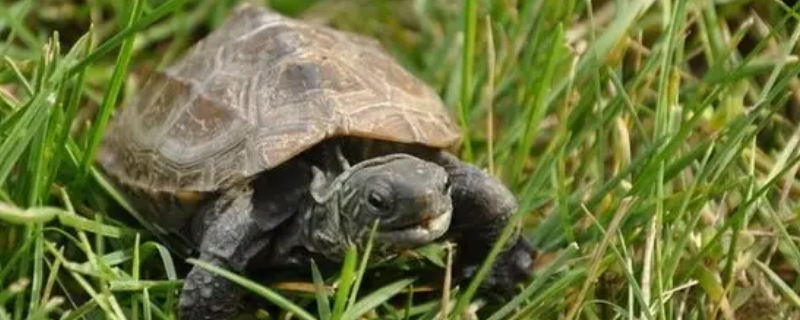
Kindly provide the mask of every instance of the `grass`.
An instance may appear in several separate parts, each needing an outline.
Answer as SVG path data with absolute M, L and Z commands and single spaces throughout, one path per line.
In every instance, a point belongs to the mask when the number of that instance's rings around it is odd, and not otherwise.
M 330 275 L 316 271 L 307 278 L 313 290 L 304 292 L 235 278 L 259 296 L 302 319 L 435 319 L 444 307 L 450 319 L 467 318 L 462 311 L 476 310 L 482 319 L 800 319 L 800 181 L 797 177 L 800 155 L 800 65 L 797 60 L 800 11 L 791 1 L 579 0 L 413 1 L 404 0 L 284 1 L 270 2 L 279 11 L 377 37 L 400 62 L 438 91 L 464 129 L 463 157 L 498 176 L 519 196 L 522 231 L 541 251 L 534 279 L 513 300 L 498 304 L 474 295 L 475 284 L 427 294 L 413 272 L 373 287 L 361 281 L 369 275 L 368 254 L 352 251 L 340 271 Z M 0 319 L 174 319 L 180 284 L 188 263 L 118 206 L 120 200 L 91 162 L 109 117 L 130 98 L 150 72 L 178 59 L 187 47 L 223 21 L 233 1 L 46 1 L 18 0 L 0 5 L 0 198 Z M 422 249 L 419 253 L 440 265 L 448 265 L 445 246 Z M 281 311 L 257 316 L 284 319 Z

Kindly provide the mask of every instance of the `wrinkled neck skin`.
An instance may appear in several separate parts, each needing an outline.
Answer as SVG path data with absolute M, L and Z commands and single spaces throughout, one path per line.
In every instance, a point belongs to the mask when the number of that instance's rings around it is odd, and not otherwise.
M 309 187 L 309 197 L 302 204 L 290 225 L 282 229 L 273 258 L 286 257 L 285 253 L 297 252 L 300 256 L 288 254 L 303 260 L 303 252 L 308 256 L 321 256 L 330 261 L 341 261 L 349 248 L 354 247 L 362 252 L 374 227 L 379 227 L 371 255 L 379 259 L 389 258 L 400 251 L 428 243 L 444 235 L 449 225 L 452 214 L 452 207 L 446 173 L 440 166 L 404 154 L 392 154 L 365 160 L 351 167 L 345 164 L 340 170 L 325 166 L 325 171 L 313 167 L 314 178 Z
M 312 200 L 305 204 L 289 224 L 283 226 L 281 234 L 277 238 L 273 248 L 265 258 L 268 265 L 277 267 L 282 266 L 290 266 L 307 265 L 310 259 L 322 258 L 335 262 L 339 262 L 343 260 L 347 248 L 354 245 L 358 248 L 363 248 L 356 233 L 347 232 L 342 226 L 347 219 L 342 215 L 338 205 L 339 197 L 332 197 L 328 202 L 318 203 Z
M 312 200 L 309 208 L 302 213 L 306 215 L 307 222 L 304 226 L 304 244 L 306 249 L 311 252 L 320 254 L 333 261 L 341 261 L 349 246 L 362 250 L 369 239 L 374 224 L 379 222 L 377 216 L 372 216 L 369 210 L 362 210 L 367 204 L 362 201 L 365 184 L 369 183 L 365 178 L 364 174 L 370 175 L 377 168 L 409 159 L 409 155 L 399 154 L 392 154 L 365 160 L 351 167 L 344 163 L 340 170 L 334 170 L 330 172 L 323 172 L 318 169 L 314 170 L 314 180 L 309 188 Z M 377 243 L 375 253 L 379 257 L 385 257 L 391 253 L 393 245 Z M 337 176 L 336 171 L 342 172 Z
M 349 247 L 354 246 L 361 250 L 369 234 L 370 226 L 361 226 L 356 217 L 360 201 L 347 201 L 358 194 L 359 190 L 345 188 L 345 184 L 354 172 L 368 166 L 384 163 L 380 158 L 372 161 L 365 161 L 353 167 L 346 168 L 339 176 L 329 173 L 317 172 L 317 177 L 311 188 L 312 200 L 303 214 L 306 222 L 303 228 L 304 248 L 310 252 L 320 254 L 332 261 L 341 261 Z
M 352 219 L 342 214 L 344 210 L 341 209 L 340 205 L 341 201 L 340 197 L 335 194 L 327 201 L 323 203 L 313 203 L 305 213 L 307 221 L 302 231 L 304 240 L 304 244 L 305 249 L 313 253 L 317 253 L 332 261 L 342 261 L 345 253 L 349 247 L 354 246 L 358 248 L 363 248 L 360 240 L 363 233 L 355 230 L 348 230 L 346 226 L 351 225 Z

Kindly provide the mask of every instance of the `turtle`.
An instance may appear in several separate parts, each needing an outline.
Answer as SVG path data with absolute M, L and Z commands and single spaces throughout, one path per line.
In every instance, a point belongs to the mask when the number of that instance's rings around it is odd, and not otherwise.
M 387 256 L 437 241 L 449 240 L 456 244 L 455 277 L 468 280 L 479 267 L 519 205 L 515 196 L 499 179 L 455 156 L 463 137 L 439 94 L 403 67 L 373 38 L 289 17 L 256 4 L 238 4 L 220 26 L 191 46 L 180 60 L 151 75 L 133 99 L 116 113 L 104 136 L 97 159 L 102 171 L 131 201 L 138 212 L 161 233 L 184 239 L 197 259 L 237 272 L 246 272 L 254 266 L 277 268 L 308 267 L 311 261 L 341 262 L 348 247 L 362 248 L 373 233 L 378 255 Z M 191 266 L 181 288 L 178 311 L 181 319 L 229 319 L 238 311 L 243 288 L 199 266 Z M 531 278 L 536 251 L 520 232 L 516 232 L 500 253 L 482 287 L 492 292 L 513 292 L 521 282 Z

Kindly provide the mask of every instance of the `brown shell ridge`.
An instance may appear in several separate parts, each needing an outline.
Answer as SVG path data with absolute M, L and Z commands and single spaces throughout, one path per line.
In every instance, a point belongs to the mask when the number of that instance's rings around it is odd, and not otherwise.
M 203 82 L 199 82 L 193 78 L 182 77 L 178 71 L 182 64 L 167 68 L 161 72 L 157 72 L 156 76 L 169 84 L 177 84 L 182 92 L 178 92 L 178 95 L 182 93 L 186 95 L 184 102 L 177 106 L 171 105 L 172 110 L 168 113 L 166 121 L 162 124 L 160 130 L 163 132 L 155 137 L 151 137 L 152 141 L 161 141 L 161 145 L 153 146 L 154 150 L 159 149 L 164 142 L 164 136 L 195 103 L 196 100 L 202 96 L 200 88 L 204 88 L 214 77 L 218 71 L 221 64 L 221 58 L 224 47 L 219 47 L 216 52 L 213 59 L 214 63 L 211 68 L 211 73 L 207 75 Z M 209 102 L 215 102 L 220 105 L 222 105 L 214 99 L 209 99 Z M 135 141 L 147 141 L 142 139 L 132 139 Z M 150 107 L 155 107 L 151 104 Z M 165 84 L 162 88 L 167 86 Z
M 459 129 L 455 127 L 448 115 L 446 108 L 437 94 L 423 83 L 404 70 L 398 69 L 406 79 L 413 82 L 421 92 L 422 98 L 418 95 L 412 95 L 392 87 L 386 79 L 378 82 L 360 80 L 372 76 L 363 73 L 377 68 L 365 68 L 366 66 L 355 66 L 352 62 L 345 59 L 338 59 L 340 64 L 354 74 L 360 82 L 372 87 L 371 93 L 380 95 L 373 98 L 374 103 L 360 105 L 356 107 L 351 107 L 345 118 L 361 118 L 360 114 L 372 110 L 381 110 L 384 115 L 383 119 L 374 126 L 379 128 L 383 125 L 391 125 L 385 119 L 390 111 L 397 110 L 407 123 L 411 124 L 418 122 L 411 119 L 427 119 L 428 125 L 412 125 L 413 139 L 404 139 L 396 134 L 389 134 L 385 135 L 358 133 L 347 130 L 335 132 L 339 134 L 359 134 L 366 138 L 379 138 L 391 141 L 405 143 L 423 143 L 438 147 L 450 147 L 459 142 Z M 391 59 L 385 51 L 379 48 L 370 48 L 374 53 L 386 59 Z M 420 128 L 432 129 L 438 126 L 444 126 L 440 132 L 431 132 L 432 134 L 424 134 L 425 130 Z M 430 110 L 443 110 L 444 112 L 437 113 Z M 446 142 L 436 143 L 435 140 L 445 140 Z M 387 61 L 390 65 L 393 61 Z M 339 95 L 340 98 L 347 95 Z
M 214 78 L 215 74 L 210 74 L 207 80 L 199 84 L 196 80 L 182 77 L 178 74 L 169 74 L 168 80 L 184 84 L 189 93 L 185 103 L 181 104 L 175 111 L 171 112 L 163 127 L 165 128 L 159 138 L 160 144 L 154 146 L 149 151 L 159 151 L 162 153 L 170 154 L 171 149 L 164 149 L 164 145 L 168 143 L 170 139 L 162 139 L 183 117 L 188 115 L 192 117 L 189 113 L 190 109 L 204 103 L 213 106 L 214 109 L 230 109 L 232 116 L 239 120 L 252 126 L 253 123 L 235 111 L 242 106 L 231 105 L 232 101 L 222 101 L 202 92 L 201 88 L 206 87 L 208 83 Z M 172 159 L 168 157 L 161 157 L 175 168 L 189 168 L 206 159 L 200 156 L 194 161 L 183 162 L 171 161 Z M 215 147 L 220 153 L 231 150 L 236 144 L 228 142 Z M 201 117 L 193 117 L 201 126 L 205 125 Z M 206 127 L 198 129 L 203 130 L 208 130 Z M 138 139 L 132 139 L 135 141 L 142 141 Z M 245 140 L 243 136 L 241 140 Z
M 167 191 L 190 189 L 201 191 L 213 189 L 200 187 L 216 185 L 219 181 L 213 178 L 219 171 L 216 167 L 220 162 L 230 161 L 231 154 L 243 154 L 247 137 L 252 130 L 253 125 L 231 106 L 226 103 L 201 92 L 202 85 L 191 79 L 184 78 L 176 74 L 167 74 L 149 85 L 158 85 L 163 83 L 180 84 L 186 97 L 185 102 L 168 113 L 167 118 L 162 125 L 150 128 L 135 120 L 124 127 L 129 129 L 117 132 L 115 140 L 124 139 L 112 144 L 119 154 L 127 156 L 127 165 L 117 160 L 116 171 L 123 182 L 142 188 L 157 189 Z M 184 142 L 168 134 L 181 126 L 177 123 L 186 117 L 193 118 L 191 110 L 203 104 L 213 110 L 226 110 L 228 115 L 233 118 L 227 122 L 245 124 L 241 126 L 228 126 L 239 130 L 226 130 L 224 135 L 205 128 L 207 132 L 211 132 L 214 136 L 193 147 L 192 152 L 185 152 L 190 145 L 178 146 L 175 141 Z M 243 171 L 236 175 L 248 175 L 252 166 L 244 166 Z M 142 145 L 147 141 L 159 141 L 159 144 Z M 247 155 L 243 155 L 241 161 L 249 164 Z M 184 156 L 193 152 L 194 157 L 188 158 Z M 126 117 L 130 119 L 142 119 L 138 117 Z M 104 163 L 115 163 L 109 160 Z
M 276 19 L 266 20 L 262 19 L 263 24 L 259 26 L 259 27 L 239 36 L 232 40 L 232 42 L 236 42 L 247 41 L 263 32 L 276 27 L 284 27 L 303 28 L 307 30 L 308 26 L 295 22 L 291 20 L 278 15 L 270 15 L 270 17 L 276 17 Z
M 458 144 L 460 132 L 437 93 L 401 66 L 376 40 L 356 34 L 301 22 L 253 5 L 238 6 L 231 18 L 188 51 L 182 60 L 158 73 L 141 90 L 135 102 L 121 110 L 111 127 L 104 154 L 99 161 L 110 173 L 126 184 L 149 191 L 212 191 L 229 181 L 239 181 L 285 162 L 326 139 L 347 136 L 419 144 L 440 148 L 450 148 Z

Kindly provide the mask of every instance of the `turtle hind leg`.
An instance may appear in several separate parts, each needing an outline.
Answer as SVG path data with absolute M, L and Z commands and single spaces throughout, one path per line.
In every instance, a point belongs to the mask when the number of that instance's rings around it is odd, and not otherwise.
M 515 197 L 502 182 L 474 166 L 465 163 L 445 152 L 440 152 L 434 161 L 445 167 L 449 175 L 452 188 L 453 218 L 448 235 L 457 242 L 455 265 L 455 277 L 463 283 L 471 281 L 517 208 L 517 201 Z M 490 272 L 481 285 L 482 289 L 508 297 L 515 293 L 517 284 L 531 279 L 533 262 L 536 256 L 536 252 L 524 237 L 517 233 L 509 241 L 494 263 Z

